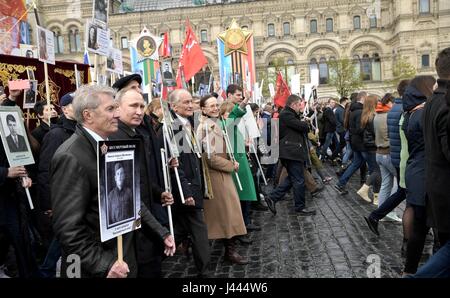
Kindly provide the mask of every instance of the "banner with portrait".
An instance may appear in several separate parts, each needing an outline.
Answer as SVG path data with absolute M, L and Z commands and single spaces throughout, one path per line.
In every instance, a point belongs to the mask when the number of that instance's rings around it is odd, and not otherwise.
M 29 165 L 35 163 L 24 125 L 23 116 L 22 112 L 19 107 L 0 106 L 0 130 L 1 138 L 4 148 L 10 167 Z
M 101 26 L 92 20 L 88 20 L 86 23 L 85 33 L 85 37 L 86 47 L 88 51 L 104 56 L 108 56 L 110 40 L 109 39 L 109 29 Z
M 38 56 L 40 61 L 50 64 L 55 64 L 54 38 L 54 36 L 53 32 L 42 27 L 38 26 L 37 27 L 37 39 Z
M 122 75 L 123 73 L 123 68 L 122 51 L 118 49 L 112 48 L 110 48 L 109 51 L 107 59 L 107 67 L 106 67 L 108 71 L 116 73 Z
M 26 80 L 37 80 L 37 101 L 46 100 L 46 96 L 45 77 L 43 63 L 37 59 L 5 55 L 0 55 L 0 86 L 4 88 L 6 94 L 9 96 L 8 82 L 21 79 Z M 48 64 L 48 68 L 50 95 L 51 102 L 58 108 L 59 104 L 59 100 L 64 94 L 76 91 L 76 81 L 74 67 L 74 63 L 56 61 L 55 65 Z M 28 110 L 24 110 L 24 115 L 27 122 L 27 126 L 31 131 L 35 127 L 38 119 L 33 109 Z M 77 68 L 80 75 L 80 84 L 87 84 L 89 79 L 89 65 L 81 64 L 77 64 Z M 19 107 L 23 107 L 23 94 L 15 101 Z
M 103 242 L 135 230 L 141 227 L 141 209 L 140 186 L 139 140 L 121 140 L 119 141 L 102 141 L 98 142 L 97 158 L 98 170 L 98 188 L 100 229 L 101 241 Z

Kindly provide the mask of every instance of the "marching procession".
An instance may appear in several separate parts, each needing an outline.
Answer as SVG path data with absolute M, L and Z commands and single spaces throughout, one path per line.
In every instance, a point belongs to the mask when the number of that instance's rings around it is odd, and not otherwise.
M 172 69 L 172 50 L 168 35 L 156 36 L 144 26 L 133 44 L 131 71 L 125 72 L 121 51 L 109 47 L 108 1 L 93 1 L 93 17 L 86 22 L 86 54 L 96 55 L 92 65 L 88 58 L 82 63 L 55 60 L 56 39 L 39 20 L 36 5 L 26 5 L 20 0 L 14 0 L 14 9 L 0 6 L 1 14 L 18 21 L 7 33 L 1 32 L 2 43 L 24 15 L 35 13 L 37 23 L 35 36 L 37 55 L 33 58 L 14 56 L 13 51 L 1 50 L 0 63 L 23 67 L 0 68 L 0 278 L 160 278 L 165 276 L 164 264 L 177 254 L 192 254 L 196 278 L 216 277 L 211 270 L 213 243 L 220 243 L 221 259 L 232 266 L 244 266 L 252 262 L 241 248 L 252 244 L 251 233 L 264 233 L 264 228 L 255 221 L 255 213 L 263 213 L 273 220 L 280 215 L 280 202 L 289 198 L 289 210 L 297 217 L 313 222 L 322 211 L 308 199 L 323 196 L 326 186 L 336 194 L 335 200 L 346 200 L 350 194 L 372 209 L 370 213 L 360 215 L 363 230 L 374 237 L 383 238 L 379 225 L 388 220 L 402 227 L 402 245 L 395 254 L 403 266 L 398 277 L 409 278 L 450 277 L 450 191 L 446 184 L 450 177 L 450 47 L 443 48 L 436 54 L 434 75 L 416 75 L 398 81 L 391 92 L 374 93 L 360 86 L 341 96 L 320 98 L 320 69 L 311 70 L 311 83 L 300 85 L 300 80 L 288 84 L 281 72 L 277 72 L 270 96 L 263 96 L 263 80 L 258 85 L 255 64 L 256 43 L 250 30 L 242 27 L 234 20 L 217 37 L 218 78 L 211 73 L 199 91 L 194 76 L 209 64 L 188 19 L 184 24 L 185 38 L 176 69 Z M 433 254 L 423 262 L 425 239 L 432 237 Z M 354 193 L 347 187 L 356 180 L 359 189 Z M 398 205 L 406 206 L 400 214 Z

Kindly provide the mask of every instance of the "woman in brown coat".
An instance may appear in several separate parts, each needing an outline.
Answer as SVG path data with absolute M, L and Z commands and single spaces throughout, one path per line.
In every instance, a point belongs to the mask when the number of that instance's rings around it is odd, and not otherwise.
M 205 179 L 210 180 L 205 184 L 211 186 L 208 190 L 210 199 L 204 201 L 204 211 L 205 219 L 208 229 L 208 239 L 224 239 L 225 247 L 225 258 L 233 263 L 242 264 L 249 262 L 239 255 L 235 249 L 236 243 L 235 236 L 247 234 L 245 225 L 243 220 L 239 198 L 232 176 L 234 171 L 238 171 L 239 165 L 237 162 L 233 162 L 227 154 L 226 145 L 219 118 L 219 106 L 215 97 L 211 96 L 206 96 L 200 100 L 200 105 L 202 114 L 197 132 L 198 137 L 203 147 L 203 161 L 206 161 L 207 169 Z

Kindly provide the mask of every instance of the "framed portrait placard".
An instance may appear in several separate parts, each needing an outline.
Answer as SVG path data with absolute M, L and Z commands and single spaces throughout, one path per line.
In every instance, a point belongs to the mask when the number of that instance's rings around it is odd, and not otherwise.
M 108 11 L 109 1 L 105 0 L 94 0 L 93 3 L 93 18 L 98 22 L 104 23 L 106 25 L 108 22 Z
M 121 74 L 123 73 L 123 69 L 122 52 L 121 50 L 113 48 L 109 48 L 109 53 L 107 59 L 107 70 L 114 73 Z
M 102 141 L 98 142 L 98 154 L 97 156 L 98 168 L 99 212 L 101 241 L 103 242 L 140 228 L 141 224 L 140 172 L 139 158 L 139 141 L 135 140 L 121 140 L 119 141 Z
M 55 64 L 54 38 L 54 36 L 53 32 L 39 26 L 37 26 L 37 39 L 38 57 L 41 62 L 44 62 L 50 64 Z
M 23 94 L 24 94 L 23 104 L 23 108 L 26 109 L 33 109 L 36 103 L 37 98 L 38 94 L 37 85 L 38 87 L 38 81 L 36 80 L 29 80 L 30 84 L 30 88 L 25 90 L 24 90 Z
M 14 107 L 0 106 L 0 130 L 1 138 L 10 167 L 23 166 L 33 164 L 35 163 L 24 125 L 22 110 L 17 106 Z
M 101 55 L 106 56 L 108 55 L 110 42 L 109 39 L 109 29 L 105 28 L 101 26 L 96 22 L 92 20 L 88 20 L 86 23 L 85 34 L 86 47 L 88 51 Z
M 159 48 L 163 40 L 163 39 L 152 34 L 150 32 L 145 26 L 144 28 L 135 42 L 135 47 L 137 51 L 138 55 L 138 63 L 147 59 L 155 60 L 159 60 Z

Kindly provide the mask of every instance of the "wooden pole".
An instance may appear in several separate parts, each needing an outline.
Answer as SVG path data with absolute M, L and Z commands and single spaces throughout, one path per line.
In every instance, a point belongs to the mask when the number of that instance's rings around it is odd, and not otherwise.
M 123 263 L 123 246 L 122 235 L 120 235 L 117 237 L 118 253 L 118 261 L 121 263 Z
M 51 103 L 50 96 L 51 93 L 49 85 L 48 68 L 47 64 L 48 63 L 44 62 L 44 69 L 45 77 L 46 95 L 47 104 L 49 107 Z M 51 123 L 50 114 L 49 116 L 48 123 Z

